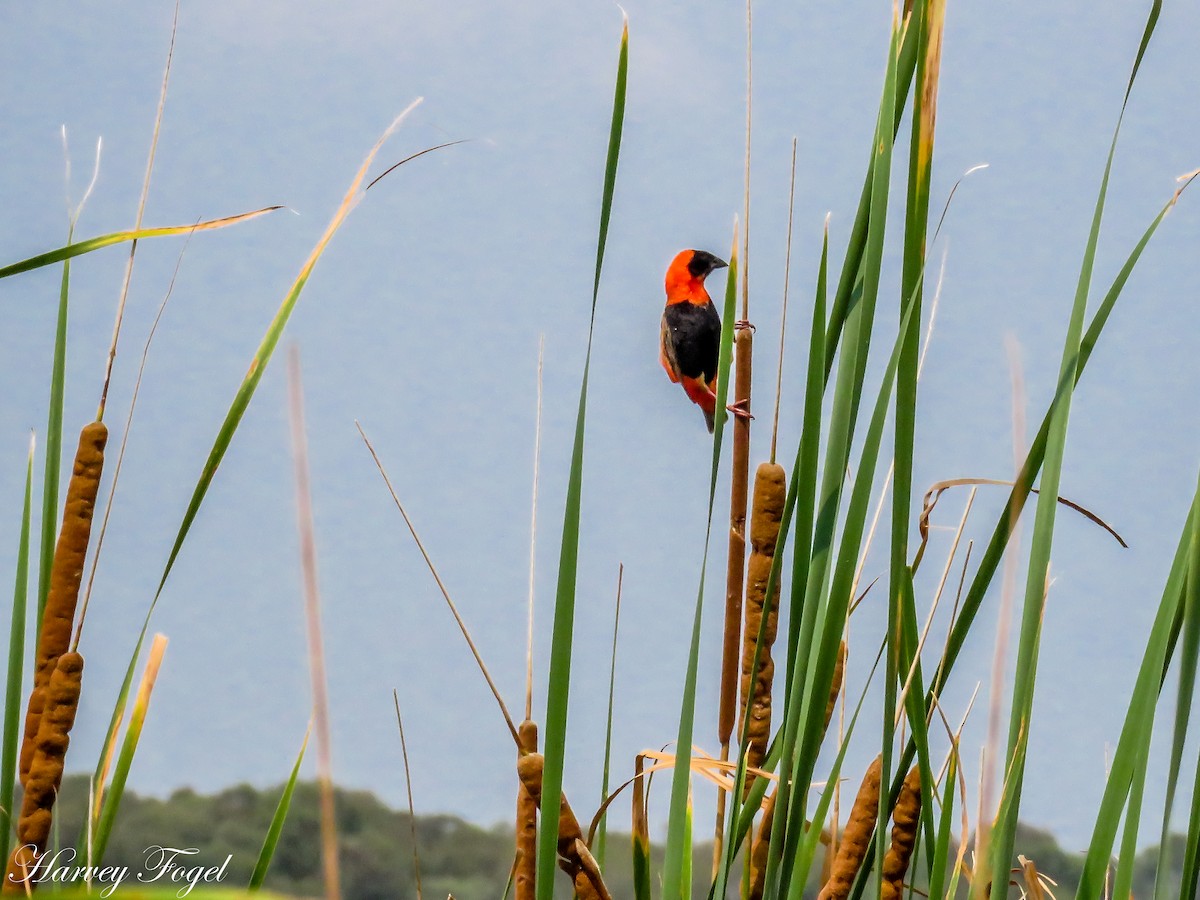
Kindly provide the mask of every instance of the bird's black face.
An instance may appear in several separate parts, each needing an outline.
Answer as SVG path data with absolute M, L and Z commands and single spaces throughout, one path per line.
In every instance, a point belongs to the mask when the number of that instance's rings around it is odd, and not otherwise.
M 704 279 L 713 271 L 718 268 L 727 267 L 727 263 L 714 255 L 706 251 L 697 250 L 693 252 L 692 258 L 688 264 L 689 271 L 695 278 Z

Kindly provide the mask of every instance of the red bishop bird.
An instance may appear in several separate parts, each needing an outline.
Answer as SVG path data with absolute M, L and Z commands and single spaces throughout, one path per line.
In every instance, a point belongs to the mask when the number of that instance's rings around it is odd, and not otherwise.
M 702 409 L 709 432 L 713 431 L 716 402 L 717 376 L 721 329 L 720 317 L 704 285 L 706 277 L 715 270 L 729 264 L 707 251 L 688 249 L 677 254 L 667 270 L 665 279 L 666 303 L 661 323 L 661 347 L 660 362 L 672 382 L 681 384 L 688 397 Z M 749 416 L 748 412 L 740 408 L 729 407 L 737 416 Z

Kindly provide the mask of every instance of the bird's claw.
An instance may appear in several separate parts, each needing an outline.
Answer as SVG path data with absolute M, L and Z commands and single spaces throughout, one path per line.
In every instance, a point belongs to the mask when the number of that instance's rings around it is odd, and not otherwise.
M 736 417 L 740 419 L 753 420 L 754 416 L 749 411 L 749 399 L 744 399 L 728 405 L 726 409 Z
M 756 332 L 756 327 L 748 320 L 739 320 L 735 322 L 735 330 L 740 331 L 748 329 L 753 333 Z

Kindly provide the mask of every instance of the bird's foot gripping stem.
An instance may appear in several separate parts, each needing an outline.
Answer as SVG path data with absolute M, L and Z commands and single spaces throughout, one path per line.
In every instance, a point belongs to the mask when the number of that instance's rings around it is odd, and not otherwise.
M 753 333 L 756 332 L 756 327 L 748 320 L 737 320 L 734 325 L 735 331 L 739 332 L 748 329 Z
M 741 419 L 750 420 L 755 418 L 749 411 L 749 400 L 745 399 L 729 405 L 725 408 L 737 418 Z

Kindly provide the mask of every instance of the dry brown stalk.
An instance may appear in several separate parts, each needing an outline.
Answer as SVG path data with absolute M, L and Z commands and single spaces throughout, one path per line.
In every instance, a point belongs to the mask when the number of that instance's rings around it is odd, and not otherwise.
M 737 416 L 733 424 L 730 519 L 725 614 L 718 720 L 718 737 L 721 747 L 721 760 L 728 760 L 730 743 L 734 723 L 738 688 L 737 668 L 743 610 L 743 580 L 745 576 L 746 539 L 745 534 L 748 495 L 750 424 L 749 418 Z M 740 323 L 735 338 L 735 353 L 734 406 L 749 411 L 751 394 L 753 328 Z M 714 872 L 719 865 L 722 854 L 726 797 L 723 791 L 718 796 L 713 858 Z
M 882 895 L 883 900 L 899 900 L 903 892 L 903 881 L 914 848 L 922 802 L 920 767 L 914 766 L 906 777 L 893 812 L 893 826 L 891 844 L 885 856 L 882 871 L 883 878 Z
M 1057 882 L 1037 869 L 1035 862 L 1023 855 L 1019 855 L 1018 860 L 1024 884 L 1023 888 L 1024 894 L 1030 900 L 1045 900 L 1048 894 L 1053 899 L 1053 893 L 1047 888 L 1046 883 L 1057 886 Z
M 633 793 L 631 801 L 632 821 L 632 841 L 636 849 L 635 860 L 639 853 L 643 860 L 650 859 L 650 843 L 647 810 L 646 812 L 647 779 L 643 777 L 645 761 L 643 755 L 639 754 L 635 758 L 635 772 L 633 782 Z
M 50 835 L 53 808 L 62 779 L 65 757 L 78 706 L 83 666 L 83 656 L 74 652 L 65 652 L 57 660 L 44 692 L 45 704 L 39 723 L 30 766 L 24 782 L 24 794 L 17 824 L 18 844 L 8 860 L 2 892 L 17 894 L 32 890 L 33 885 L 28 878 L 38 858 L 45 850 Z
M 718 737 L 722 745 L 728 745 L 733 729 L 737 691 L 736 669 L 741 632 L 746 539 L 745 532 L 749 483 L 749 419 L 736 416 L 733 426 L 730 525 L 721 688 L 718 730 Z M 735 339 L 735 374 L 734 391 L 735 403 L 748 410 L 750 404 L 753 331 L 747 327 L 738 329 Z
M 588 850 L 580 825 L 564 793 L 561 798 L 558 822 L 558 866 L 571 877 L 577 897 L 581 900 L 613 900 L 604 883 L 597 863 Z M 517 769 L 522 785 L 540 808 L 544 759 L 542 754 L 534 752 L 525 752 L 518 759 Z
M 779 585 L 777 580 L 771 597 L 767 598 L 767 587 L 786 498 L 785 473 L 783 467 L 773 463 L 761 463 L 756 471 L 750 529 L 751 551 L 747 573 L 741 680 L 742 707 L 741 719 L 747 742 L 747 766 L 760 768 L 766 755 L 770 732 L 774 663 L 770 652 L 777 633 Z M 762 644 L 751 696 L 751 677 L 760 630 L 762 634 Z M 748 772 L 745 784 L 748 793 L 754 778 Z
M 533 900 L 536 894 L 536 861 L 538 800 L 534 798 L 522 781 L 518 789 L 516 820 L 516 851 L 514 881 L 514 893 L 516 900 Z M 533 721 L 526 719 L 517 728 L 521 744 L 518 761 L 527 754 L 536 753 L 538 744 L 538 727 Z
M 46 700 L 47 688 L 61 656 L 69 649 L 75 612 L 86 558 L 108 434 L 106 426 L 97 421 L 88 424 L 82 429 L 64 507 L 62 523 L 54 555 L 37 653 L 33 692 L 28 703 L 24 737 L 20 757 L 20 781 L 25 784 L 33 761 L 41 716 L 49 706 Z
M 818 895 L 818 900 L 846 900 L 862 862 L 871 839 L 877 816 L 881 781 L 882 757 L 878 755 L 867 770 L 851 811 L 850 818 L 843 832 L 830 876 Z

